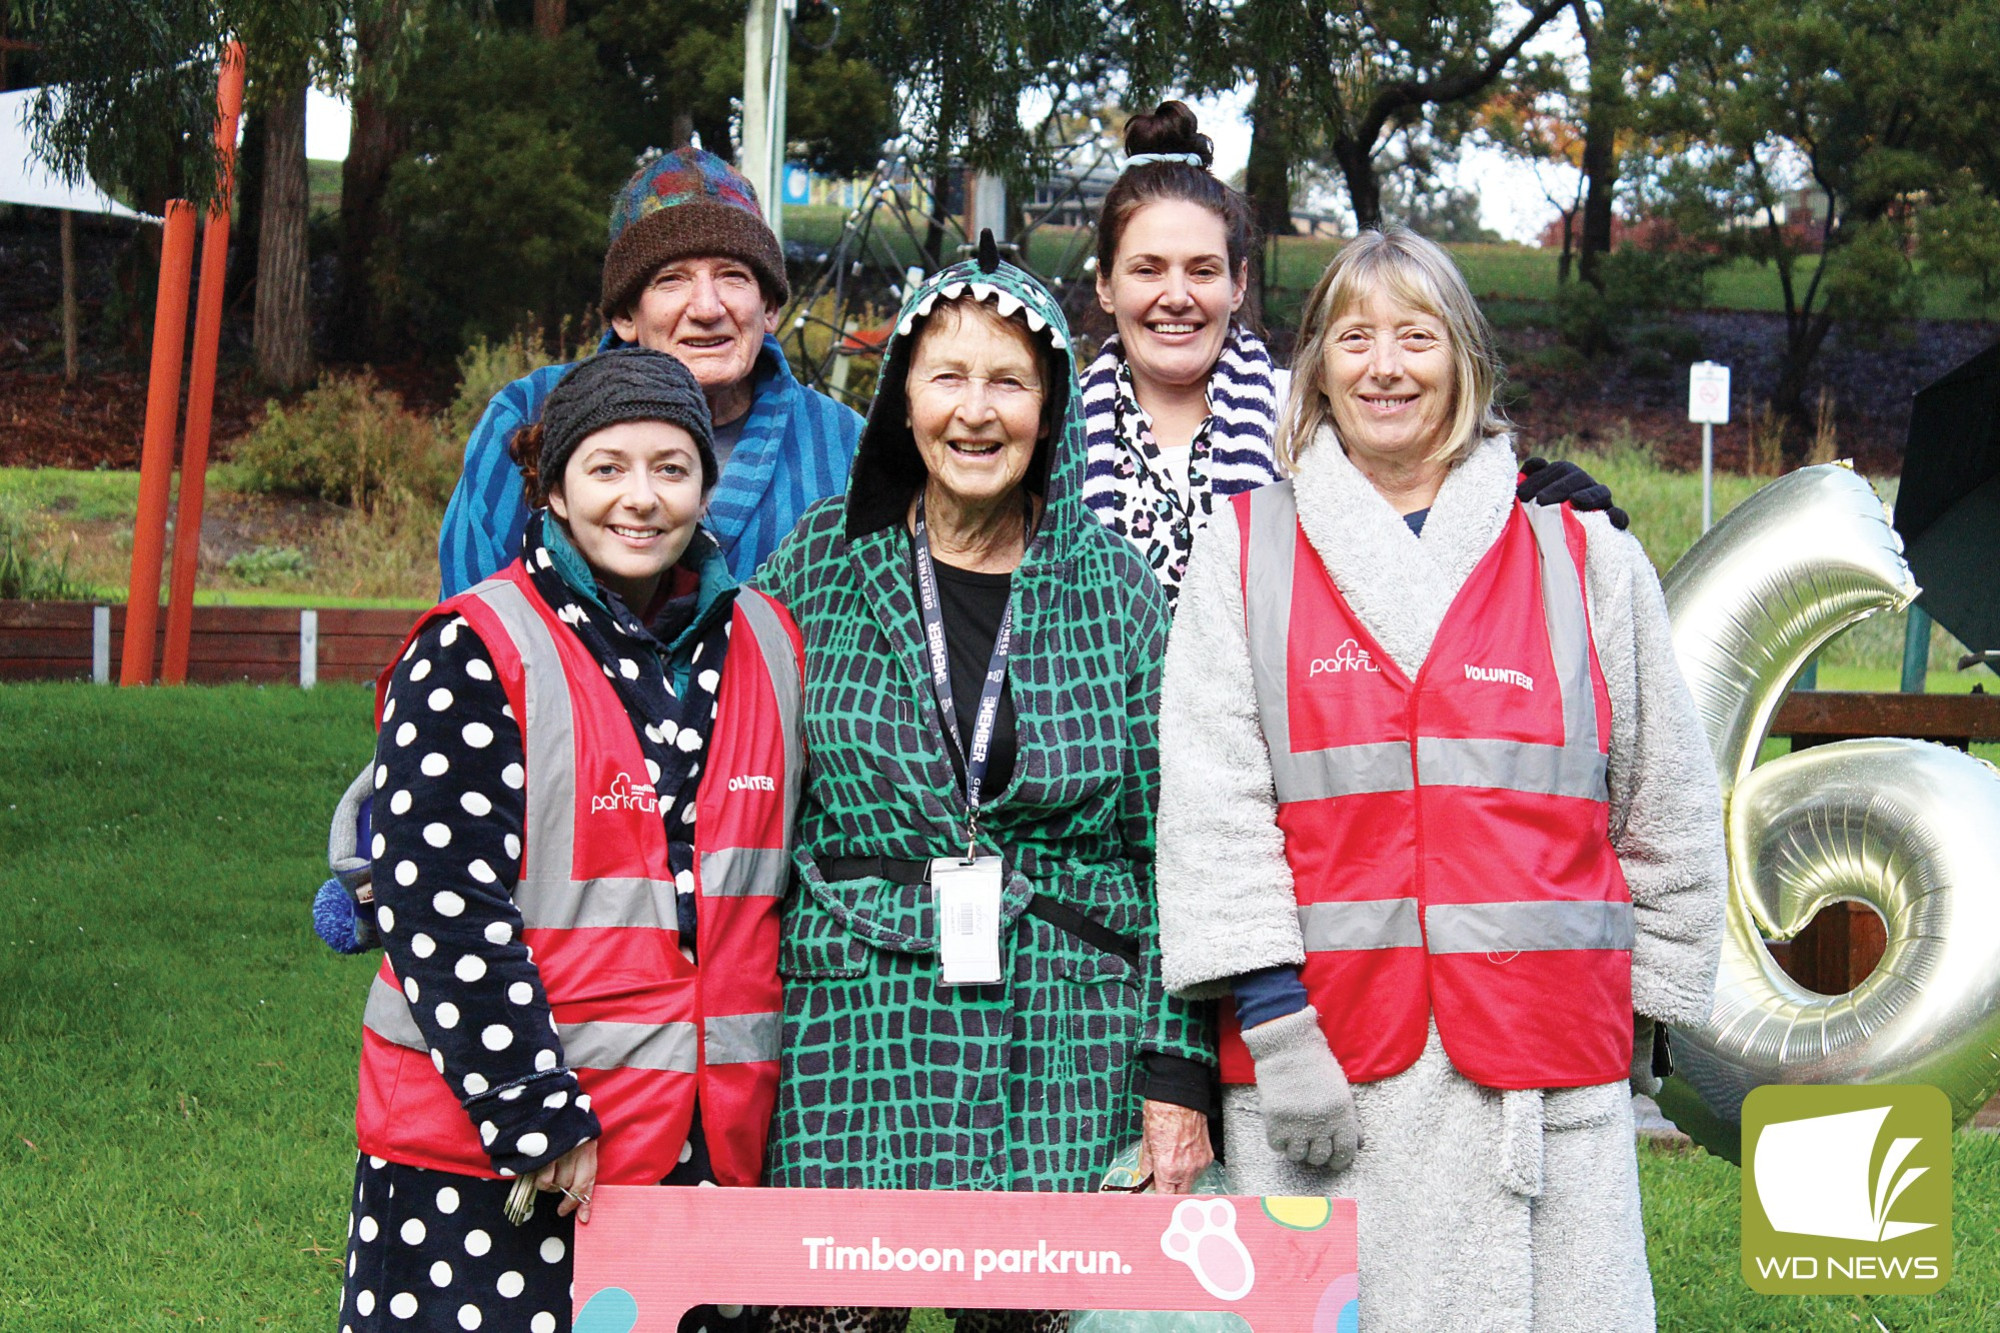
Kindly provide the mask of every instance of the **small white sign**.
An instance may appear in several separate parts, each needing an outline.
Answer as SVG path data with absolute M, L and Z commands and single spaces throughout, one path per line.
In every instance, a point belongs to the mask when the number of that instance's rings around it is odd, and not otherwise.
M 1729 420 L 1731 370 L 1728 366 L 1705 361 L 1693 364 L 1690 369 L 1688 419 L 1695 423 L 1727 424 Z

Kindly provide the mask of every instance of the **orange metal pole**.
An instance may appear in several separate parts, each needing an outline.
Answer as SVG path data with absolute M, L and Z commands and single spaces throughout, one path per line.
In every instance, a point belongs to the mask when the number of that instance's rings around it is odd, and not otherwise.
M 244 52 L 241 42 L 232 42 L 224 53 L 219 80 L 216 143 L 222 166 L 221 192 L 208 215 L 204 231 L 177 510 L 161 678 L 163 684 L 185 684 L 189 654 L 193 596 L 198 570 L 199 546 L 223 304 L 238 119 L 241 112 L 244 82 Z
M 121 687 L 150 682 L 157 625 L 166 517 L 174 455 L 175 422 L 178 415 L 181 363 L 187 335 L 186 319 L 194 240 L 194 208 L 187 200 L 169 200 L 166 204 L 138 504 L 120 677 Z

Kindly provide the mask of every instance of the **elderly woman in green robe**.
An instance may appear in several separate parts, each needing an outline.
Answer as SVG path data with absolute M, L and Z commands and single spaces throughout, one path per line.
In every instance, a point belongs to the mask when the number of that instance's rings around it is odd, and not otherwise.
M 766 1180 L 775 1186 L 1067 1191 L 1089 1189 L 1119 1148 L 1140 1135 L 1157 1189 L 1183 1192 L 1209 1161 L 1205 1116 L 1213 1041 L 1204 1008 L 1167 995 L 1160 983 L 1153 877 L 1157 695 L 1169 617 L 1157 581 L 1131 546 L 1094 520 L 1079 499 L 1086 458 L 1067 323 L 1047 291 L 988 251 L 942 271 L 910 293 L 892 338 L 847 495 L 815 506 L 760 573 L 759 585 L 789 607 L 805 636 L 808 778 L 779 958 L 785 985 L 784 1059 Z

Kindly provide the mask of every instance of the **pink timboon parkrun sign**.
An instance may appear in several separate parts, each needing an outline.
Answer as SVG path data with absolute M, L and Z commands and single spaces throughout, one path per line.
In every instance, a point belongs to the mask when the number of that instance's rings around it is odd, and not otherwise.
M 697 1304 L 1211 1311 L 1237 1313 L 1258 1333 L 1353 1333 L 1359 1327 L 1355 1204 L 1346 1199 L 914 1191 L 600 1187 L 594 1194 L 592 1223 L 578 1229 L 575 1250 L 575 1333 L 674 1333 L 680 1314 Z

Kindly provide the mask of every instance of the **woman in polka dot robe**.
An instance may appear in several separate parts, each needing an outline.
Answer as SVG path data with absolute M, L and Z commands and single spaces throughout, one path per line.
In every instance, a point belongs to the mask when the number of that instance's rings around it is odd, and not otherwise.
M 551 394 L 541 422 L 515 442 L 532 495 L 550 477 L 547 505 L 529 520 L 521 562 L 421 621 L 381 693 L 371 846 L 384 959 L 364 1019 L 357 1173 L 340 1330 L 569 1330 L 574 1226 L 588 1219 L 594 1183 L 755 1184 L 775 1084 L 775 1051 L 722 1054 L 712 1016 L 705 1041 L 660 1015 L 740 1013 L 748 1031 L 776 1009 L 775 884 L 701 885 L 700 858 L 719 836 L 786 836 L 795 786 L 797 636 L 784 612 L 760 594 L 735 588 L 699 514 L 716 474 L 706 407 L 691 374 L 662 354 L 629 348 L 586 361 Z M 701 792 L 704 760 L 759 758 L 780 775 L 776 793 Z M 721 1333 L 744 1322 L 740 1306 L 691 1311 L 686 1328 Z M 507 1198 L 521 1175 L 540 1189 L 524 1225 L 507 1220 Z

